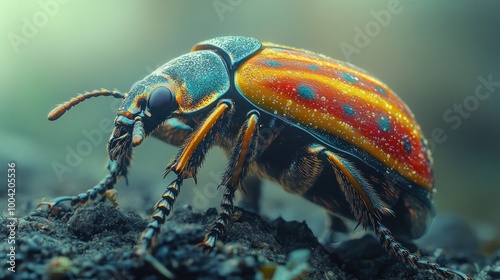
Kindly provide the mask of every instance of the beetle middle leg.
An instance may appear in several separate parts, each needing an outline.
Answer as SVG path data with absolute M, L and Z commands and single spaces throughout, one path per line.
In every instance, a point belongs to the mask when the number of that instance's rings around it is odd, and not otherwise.
M 259 114 L 257 110 L 251 110 L 247 115 L 247 119 L 239 131 L 236 142 L 236 146 L 230 159 L 223 176 L 222 183 L 226 188 L 220 206 L 220 211 L 204 239 L 198 246 L 203 246 L 208 253 L 215 245 L 216 241 L 225 232 L 225 227 L 228 223 L 233 211 L 234 203 L 234 194 L 240 185 L 248 170 L 249 165 L 254 159 L 257 153 L 257 143 L 259 136 L 258 124 Z

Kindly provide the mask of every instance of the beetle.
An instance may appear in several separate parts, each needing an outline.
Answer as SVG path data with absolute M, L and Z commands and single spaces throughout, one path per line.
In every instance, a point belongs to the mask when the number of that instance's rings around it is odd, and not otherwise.
M 387 251 L 394 253 L 399 260 L 421 269 L 433 270 L 446 277 L 456 275 L 464 279 L 471 279 L 468 275 L 439 266 L 409 252 L 394 236 L 403 239 L 415 239 L 423 234 L 433 214 L 432 196 L 434 191 L 431 154 L 421 130 L 408 106 L 388 87 L 365 71 L 350 64 L 308 51 L 271 43 L 262 43 L 254 38 L 231 36 L 211 39 L 197 44 L 190 52 L 168 62 L 132 86 L 128 93 L 103 89 L 84 93 L 58 106 L 49 113 L 48 120 L 56 120 L 72 107 L 89 98 L 101 96 L 110 96 L 123 99 L 107 147 L 110 159 L 108 166 L 109 174 L 93 188 L 79 195 L 59 197 L 47 204 L 51 208 L 63 201 L 70 201 L 72 206 L 82 205 L 99 197 L 103 200 L 107 198 L 115 203 L 112 190 L 118 179 L 126 176 L 134 147 L 139 145 L 150 135 L 170 144 L 182 147 L 167 167 L 164 176 L 171 172 L 177 174 L 154 207 L 150 222 L 142 233 L 137 252 L 142 255 L 150 252 L 185 180 L 195 176 L 211 146 L 220 146 L 230 159 L 220 181 L 225 188 L 219 213 L 202 242 L 198 245 L 210 251 L 224 231 L 232 214 L 235 191 L 242 188 L 244 178 L 267 178 L 279 183 L 285 191 L 299 195 L 321 206 L 333 217 L 337 215 L 352 219 L 364 227 L 371 227 Z

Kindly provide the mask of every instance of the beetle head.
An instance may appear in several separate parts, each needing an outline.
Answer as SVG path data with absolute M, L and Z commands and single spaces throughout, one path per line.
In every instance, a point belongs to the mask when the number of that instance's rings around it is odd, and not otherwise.
M 156 129 L 160 124 L 173 115 L 178 106 L 175 96 L 175 87 L 167 80 L 154 76 L 145 79 L 134 84 L 119 108 L 115 122 L 115 126 L 108 142 L 108 152 L 111 159 L 115 160 L 122 156 L 129 148 L 140 145 L 146 136 Z
M 176 100 L 176 94 L 179 90 L 174 83 L 170 81 L 166 75 L 158 75 L 154 73 L 133 85 L 129 93 L 124 93 L 114 90 L 112 91 L 104 89 L 87 92 L 80 94 L 76 97 L 55 107 L 48 115 L 48 119 L 52 121 L 57 120 L 71 108 L 88 99 L 101 96 L 112 96 L 116 98 L 124 99 L 118 111 L 115 121 L 115 126 L 108 142 L 108 152 L 112 160 L 115 160 L 122 156 L 125 152 L 133 146 L 139 145 L 143 140 L 149 134 L 168 118 L 177 113 L 176 110 L 179 106 Z

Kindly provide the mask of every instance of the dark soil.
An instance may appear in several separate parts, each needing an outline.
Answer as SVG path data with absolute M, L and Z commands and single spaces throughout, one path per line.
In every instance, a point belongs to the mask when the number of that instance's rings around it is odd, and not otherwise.
M 149 259 L 141 259 L 134 254 L 134 246 L 138 241 L 141 232 L 147 224 L 137 213 L 124 213 L 107 203 L 79 208 L 74 211 L 65 210 L 50 216 L 45 208 L 18 220 L 18 235 L 16 239 L 16 273 L 8 271 L 9 264 L 3 261 L 0 279 L 162 279 L 171 273 L 178 279 L 443 279 L 435 273 L 415 269 L 400 263 L 381 248 L 377 239 L 368 233 L 360 238 L 343 242 L 333 248 L 327 248 L 320 244 L 304 222 L 287 222 L 282 219 L 267 221 L 256 214 L 237 208 L 226 234 L 213 252 L 206 254 L 195 245 L 202 240 L 207 229 L 218 212 L 212 208 L 203 213 L 194 213 L 189 206 L 179 206 L 163 228 L 159 243 L 153 254 L 154 259 L 163 265 L 168 271 L 164 272 Z M 422 255 L 449 268 L 457 269 L 480 279 L 500 279 L 500 251 L 488 258 L 476 257 L 472 259 L 458 252 L 453 255 L 437 249 L 431 252 L 419 251 Z M 0 245 L 0 252 L 4 257 L 9 251 L 9 244 L 3 241 Z M 9 233 L 8 227 L 2 227 L 1 232 L 6 237 Z M 0 217 L 1 224 L 7 224 L 7 217 Z M 409 244 L 411 250 L 418 250 L 415 245 Z

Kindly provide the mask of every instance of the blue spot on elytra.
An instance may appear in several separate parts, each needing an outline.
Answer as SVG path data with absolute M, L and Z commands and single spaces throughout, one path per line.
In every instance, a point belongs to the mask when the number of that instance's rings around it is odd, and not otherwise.
M 387 95 L 387 93 L 384 89 L 379 86 L 377 86 L 375 87 L 378 92 L 382 94 Z
M 412 150 L 411 144 L 408 138 L 406 136 L 403 140 L 403 145 L 405 150 L 407 154 L 410 154 Z
M 311 99 L 315 98 L 315 94 L 314 90 L 310 87 L 306 85 L 299 85 L 297 89 L 300 96 L 305 99 Z
M 389 119 L 386 117 L 382 116 L 379 120 L 378 123 L 379 129 L 383 131 L 384 132 L 390 132 L 391 128 L 391 125 Z
M 343 78 L 347 81 L 351 83 L 357 83 L 357 77 L 354 76 L 349 73 L 343 73 L 341 74 L 342 78 Z
M 354 114 L 354 110 L 351 106 L 347 105 L 344 105 L 343 108 L 345 114 L 348 115 L 352 115 Z
M 319 67 L 316 65 L 309 65 L 308 68 L 312 70 L 319 70 Z
M 269 66 L 274 67 L 278 67 L 282 65 L 279 62 L 271 60 L 268 60 L 264 63 L 267 64 Z

